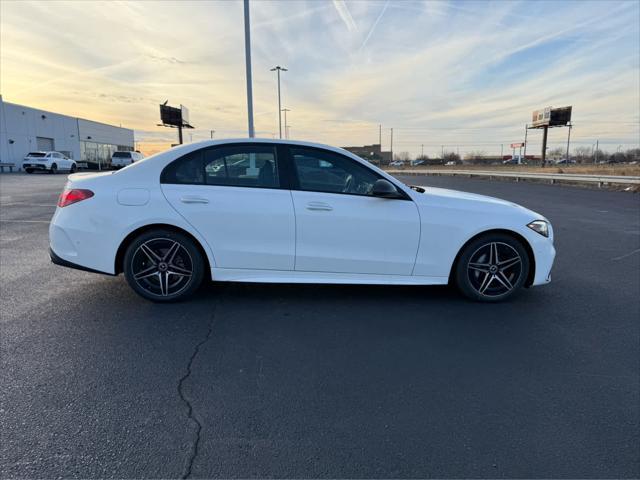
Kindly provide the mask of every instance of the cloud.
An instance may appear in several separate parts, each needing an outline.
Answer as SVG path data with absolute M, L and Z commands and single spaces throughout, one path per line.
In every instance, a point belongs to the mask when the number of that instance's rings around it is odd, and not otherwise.
M 394 126 L 394 144 L 415 154 L 423 143 L 428 154 L 439 153 L 442 144 L 477 145 L 495 153 L 504 144 L 520 140 L 531 110 L 548 105 L 573 105 L 575 127 L 571 133 L 576 142 L 616 142 L 631 146 L 638 143 L 640 64 L 640 5 L 636 2 L 561 2 L 550 5 L 537 2 L 323 2 L 299 0 L 273 1 L 251 2 L 255 123 L 260 134 L 271 138 L 278 130 L 276 75 L 268 70 L 278 63 L 290 69 L 282 75 L 283 105 L 292 110 L 287 117 L 295 137 L 339 145 L 377 142 L 379 124 L 383 124 L 383 143 L 388 146 L 389 128 Z M 209 138 L 211 129 L 216 130 L 216 137 L 241 136 L 246 128 L 246 104 L 242 2 L 65 2 L 2 2 L 0 21 L 0 79 L 5 100 L 135 128 L 140 142 L 171 143 L 176 133 L 158 127 L 158 104 L 168 98 L 170 103 L 188 105 L 196 130 L 192 131 L 194 140 Z M 551 136 L 552 143 L 566 141 L 565 132 L 557 128 Z M 41 28 L 43 20 L 56 25 L 58 36 Z M 536 132 L 531 132 L 532 148 L 538 149 Z
M 344 0 L 333 0 L 333 4 L 342 21 L 343 21 L 347 28 L 349 32 L 353 32 L 358 30 L 355 22 Z

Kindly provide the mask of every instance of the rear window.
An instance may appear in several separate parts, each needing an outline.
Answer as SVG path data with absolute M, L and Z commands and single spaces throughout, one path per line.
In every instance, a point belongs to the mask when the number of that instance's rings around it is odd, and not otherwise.
M 131 158 L 131 152 L 114 152 L 112 157 L 115 158 Z
M 26 156 L 31 157 L 45 157 L 46 153 L 40 152 L 31 152 Z

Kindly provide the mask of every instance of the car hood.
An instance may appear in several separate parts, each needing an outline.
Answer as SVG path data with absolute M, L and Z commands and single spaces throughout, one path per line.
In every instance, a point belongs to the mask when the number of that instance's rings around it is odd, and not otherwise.
M 520 214 L 524 217 L 535 219 L 539 219 L 548 220 L 538 213 L 512 202 L 488 196 L 448 189 L 425 186 L 419 187 L 425 190 L 421 193 L 414 191 L 417 203 L 423 205 L 445 207 L 490 213 L 507 212 L 515 214 Z

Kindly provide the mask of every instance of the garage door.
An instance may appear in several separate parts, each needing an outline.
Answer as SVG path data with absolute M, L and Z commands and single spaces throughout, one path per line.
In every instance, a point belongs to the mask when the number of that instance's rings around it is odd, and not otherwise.
M 36 137 L 37 139 L 37 147 L 38 151 L 51 151 L 55 150 L 54 145 L 54 139 L 50 138 L 42 137 Z

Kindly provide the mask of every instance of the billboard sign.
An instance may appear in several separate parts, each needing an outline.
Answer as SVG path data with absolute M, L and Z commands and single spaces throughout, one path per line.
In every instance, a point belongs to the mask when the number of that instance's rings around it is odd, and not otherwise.
M 572 106 L 566 106 L 568 107 L 553 108 L 551 111 L 551 116 L 549 126 L 564 126 L 568 125 L 571 121 L 572 110 Z
M 539 110 L 534 111 L 532 115 L 532 127 L 537 127 L 541 126 L 548 125 L 551 117 L 551 113 L 552 107 L 546 107 L 545 109 Z
M 524 142 L 519 142 L 521 143 L 514 143 L 510 144 L 510 147 L 513 149 L 517 148 L 521 148 L 525 146 Z
M 532 115 L 532 122 L 529 128 L 537 128 L 545 126 L 553 127 L 556 126 L 565 126 L 569 124 L 571 120 L 572 106 L 568 106 L 566 107 L 561 107 L 557 108 L 547 107 L 541 110 L 534 111 Z
M 161 120 L 164 125 L 179 126 L 183 126 L 182 116 L 182 112 L 180 108 L 172 107 L 165 104 L 160 104 L 160 112 Z
M 181 113 L 181 117 L 183 124 L 189 124 L 189 113 L 188 108 L 181 104 L 180 107 Z

